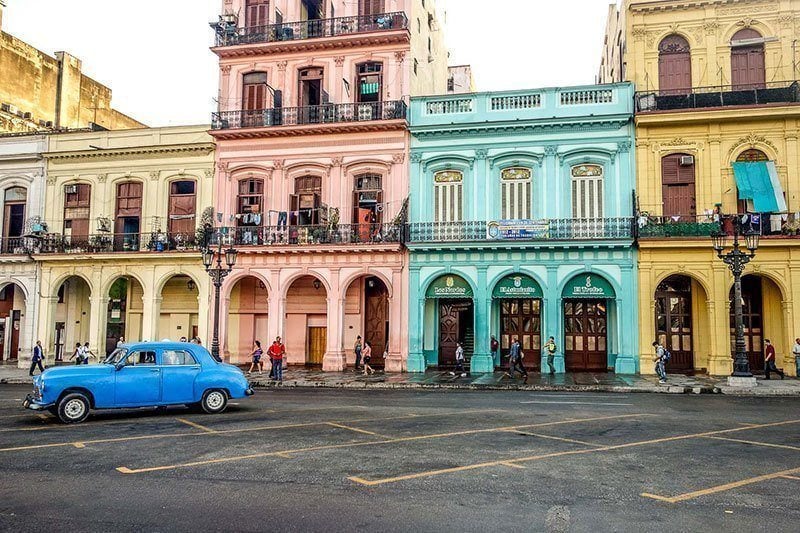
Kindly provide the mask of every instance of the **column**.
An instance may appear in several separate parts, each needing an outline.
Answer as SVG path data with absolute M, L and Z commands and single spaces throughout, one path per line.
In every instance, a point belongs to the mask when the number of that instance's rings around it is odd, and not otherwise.
M 385 363 L 385 372 L 403 372 L 404 368 L 404 364 L 402 350 L 402 336 L 408 334 L 408 324 L 403 323 L 404 312 L 402 284 L 402 272 L 398 270 L 392 272 L 392 295 L 389 305 L 389 328 L 390 332 L 389 341 L 389 356 Z
M 211 306 L 207 304 L 208 293 L 208 289 L 210 285 L 210 279 L 205 272 L 198 271 L 197 281 L 198 279 L 198 335 L 204 344 L 210 347 L 210 337 L 211 331 L 209 328 L 209 320 L 211 316 Z M 189 330 L 187 337 L 192 333 Z M 225 313 L 223 317 L 227 316 Z
M 40 301 L 39 308 L 41 312 L 38 318 L 38 330 L 37 340 L 41 340 L 45 357 L 51 361 L 55 359 L 55 337 L 54 320 L 58 298 L 57 296 L 40 296 Z M 36 298 L 36 295 L 31 295 L 31 299 Z M 65 345 L 65 352 L 67 348 Z
M 227 360 L 231 361 L 231 355 L 228 343 L 229 335 L 229 320 L 230 300 L 229 296 L 221 296 L 220 313 L 220 352 L 224 360 L 227 356 Z M 223 287 L 223 295 L 227 292 L 225 287 Z M 202 336 L 201 335 L 201 339 L 207 338 Z
M 487 271 L 485 267 L 478 270 L 477 281 L 477 291 L 474 298 L 475 330 L 475 345 L 470 367 L 471 373 L 494 373 L 494 361 L 491 355 L 489 344 L 490 335 L 489 330 L 489 324 L 491 305 L 491 299 L 487 294 Z
M 142 341 L 158 341 L 158 329 L 160 318 L 160 314 L 162 298 L 153 294 L 146 294 L 143 298 L 144 310 L 142 322 Z M 202 338 L 204 342 L 209 342 L 210 347 L 210 341 Z
M 408 322 L 409 352 L 406 366 L 409 373 L 424 373 L 427 367 L 423 347 L 424 310 L 425 306 L 425 299 L 423 295 L 419 294 L 420 280 L 420 273 L 418 269 L 411 269 L 409 275 L 409 291 L 414 291 L 409 294 Z
M 784 354 L 783 361 L 775 361 L 779 368 L 783 368 L 787 375 L 796 375 L 796 367 L 795 358 L 791 348 L 794 344 L 794 340 L 797 336 L 793 327 L 793 307 L 791 301 L 782 301 L 782 308 L 784 319 L 784 327 L 785 347 L 781 350 Z
M 617 295 L 616 304 L 617 356 L 615 364 L 615 374 L 637 374 L 639 370 L 639 361 L 635 355 L 637 331 L 635 327 L 638 318 L 634 312 L 636 308 L 634 298 L 636 282 L 634 278 L 633 266 L 624 264 L 621 268 L 621 287 L 622 295 Z M 633 333 L 626 333 L 629 329 Z M 628 307 L 626 302 L 631 303 Z
M 713 309 L 711 318 L 711 341 L 712 351 L 709 357 L 708 371 L 709 375 L 730 375 L 733 370 L 733 362 L 731 353 L 730 332 L 730 303 L 728 287 L 729 272 L 726 266 L 720 262 L 714 264 L 711 289 L 713 293 Z
M 90 349 L 100 359 L 104 358 L 106 349 L 105 344 L 108 307 L 109 298 L 105 295 L 101 296 L 93 295 L 90 298 L 89 336 Z M 99 283 L 95 285 L 95 291 L 97 291 L 101 285 Z
M 343 347 L 343 329 L 345 309 L 345 295 L 341 293 L 341 288 L 339 284 L 339 270 L 333 270 L 329 276 L 330 289 L 327 295 L 327 345 L 326 352 L 323 359 L 323 371 L 328 372 L 340 372 L 346 370 L 346 359 Z
M 561 374 L 565 373 L 564 342 L 565 338 L 564 329 L 562 322 L 563 317 L 560 304 L 561 300 L 558 291 L 558 281 L 557 266 L 552 266 L 547 268 L 547 285 L 543 288 L 545 297 L 543 301 L 544 324 L 543 325 L 542 336 L 545 341 L 550 336 L 554 337 L 558 348 L 554 358 L 554 366 L 557 373 Z

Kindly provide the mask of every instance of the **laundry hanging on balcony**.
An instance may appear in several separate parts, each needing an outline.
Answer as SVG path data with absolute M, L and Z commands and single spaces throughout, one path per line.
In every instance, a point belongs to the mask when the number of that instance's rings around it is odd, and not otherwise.
M 778 178 L 777 170 L 774 161 L 764 162 L 737 162 L 733 163 L 734 174 L 738 190 L 738 196 L 740 200 L 752 200 L 755 211 L 761 213 L 778 213 L 787 211 L 787 206 L 782 187 Z

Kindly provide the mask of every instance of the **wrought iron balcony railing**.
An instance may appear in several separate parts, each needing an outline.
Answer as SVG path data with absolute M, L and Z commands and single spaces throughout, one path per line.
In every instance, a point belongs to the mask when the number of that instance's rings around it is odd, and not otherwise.
M 5 237 L 0 240 L 0 252 L 4 255 L 26 255 L 28 251 L 26 244 L 28 238 L 25 237 Z
M 747 86 L 715 86 L 692 88 L 681 90 L 637 92 L 635 97 L 636 113 L 643 113 L 659 111 L 668 111 L 736 106 L 753 106 L 775 104 L 790 104 L 800 102 L 800 84 L 796 81 L 786 81 Z
M 26 246 L 31 253 L 40 254 L 101 253 L 134 252 L 195 251 L 199 249 L 196 233 L 165 233 L 123 234 L 101 233 L 88 235 L 74 235 L 48 234 L 38 238 L 26 238 Z
M 243 110 L 218 112 L 212 115 L 212 129 L 219 130 L 257 128 L 268 128 L 282 126 L 291 126 L 321 124 L 351 123 L 405 119 L 407 115 L 407 104 L 403 101 L 387 101 L 385 102 L 333 104 L 327 104 L 316 106 L 275 108 L 262 110 Z
M 401 224 L 369 224 L 310 225 L 248 226 L 223 228 L 220 232 L 225 246 L 247 247 L 252 246 L 302 246 L 380 244 L 388 243 L 393 244 L 403 243 L 404 228 Z M 213 245 L 217 243 L 215 234 L 211 240 Z
M 502 221 L 495 222 L 473 221 L 442 223 L 409 223 L 408 243 L 476 241 L 517 242 L 591 240 L 633 239 L 633 219 L 628 217 L 620 218 L 588 219 L 558 219 L 536 220 Z
M 216 47 L 278 42 L 295 41 L 351 35 L 360 33 L 379 32 L 408 29 L 408 18 L 403 11 L 373 15 L 341 17 L 336 18 L 301 21 L 250 27 L 236 28 L 216 24 Z
M 690 237 L 708 238 L 720 231 L 727 234 L 733 234 L 733 223 L 729 217 L 721 217 L 713 215 L 658 217 L 640 215 L 636 220 L 636 231 L 638 238 L 649 239 L 692 238 Z M 766 238 L 800 238 L 800 220 L 794 213 L 742 214 L 744 227 L 749 231 L 756 233 Z

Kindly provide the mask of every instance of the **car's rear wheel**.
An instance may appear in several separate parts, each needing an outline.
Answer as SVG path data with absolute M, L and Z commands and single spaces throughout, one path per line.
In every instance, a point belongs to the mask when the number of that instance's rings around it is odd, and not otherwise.
M 59 419 L 66 424 L 70 424 L 83 422 L 88 416 L 90 411 L 90 403 L 87 397 L 81 393 L 71 393 L 64 396 L 58 403 L 57 412 Z
M 227 395 L 224 390 L 216 389 L 212 389 L 205 392 L 201 402 L 201 406 L 204 412 L 210 414 L 217 414 L 223 412 L 226 408 L 228 400 Z

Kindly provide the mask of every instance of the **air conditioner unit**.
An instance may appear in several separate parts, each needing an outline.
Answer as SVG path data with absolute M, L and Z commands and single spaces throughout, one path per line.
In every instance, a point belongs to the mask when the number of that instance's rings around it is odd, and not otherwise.
M 77 185 L 68 185 L 66 186 L 65 187 L 65 194 L 77 194 L 78 190 L 78 189 Z
M 695 160 L 694 156 L 688 155 L 690 156 L 681 156 L 680 161 L 680 166 L 692 166 L 695 164 Z
M 2 110 L 4 112 L 10 113 L 11 111 L 11 105 L 6 103 L 2 103 L 1 105 L 0 103 L 0 110 Z
M 53 128 L 54 126 L 54 122 L 52 121 L 46 121 L 45 123 L 45 127 L 49 128 Z
M 30 120 L 32 117 L 32 113 L 30 112 L 24 112 L 22 116 L 23 116 L 23 118 Z

